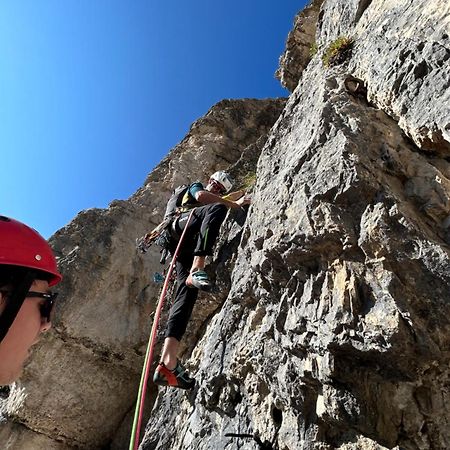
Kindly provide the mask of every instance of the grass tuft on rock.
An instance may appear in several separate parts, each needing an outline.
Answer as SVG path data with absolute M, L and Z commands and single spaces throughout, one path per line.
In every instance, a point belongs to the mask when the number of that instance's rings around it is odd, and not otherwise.
M 246 190 L 252 189 L 256 182 L 256 173 L 254 172 L 248 172 L 243 178 L 241 184 L 241 189 Z
M 327 47 L 322 57 L 322 62 L 325 67 L 331 67 L 342 63 L 348 59 L 351 55 L 352 48 L 354 43 L 354 39 L 344 36 L 340 36 Z
M 309 54 L 310 58 L 312 58 L 317 54 L 318 50 L 318 46 L 316 42 L 313 42 L 310 47 L 309 50 Z

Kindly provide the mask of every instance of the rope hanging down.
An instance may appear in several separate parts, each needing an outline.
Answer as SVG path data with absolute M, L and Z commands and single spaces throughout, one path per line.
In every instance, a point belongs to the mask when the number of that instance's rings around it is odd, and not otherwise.
M 190 213 L 187 221 L 177 246 L 170 265 L 166 275 L 164 283 L 158 303 L 154 318 L 146 352 L 137 399 L 130 441 L 129 450 L 137 450 L 139 446 L 139 439 L 146 393 L 147 384 L 150 370 L 153 360 L 154 349 L 160 316 L 163 308 L 168 287 L 178 254 L 193 213 L 195 209 L 193 209 Z

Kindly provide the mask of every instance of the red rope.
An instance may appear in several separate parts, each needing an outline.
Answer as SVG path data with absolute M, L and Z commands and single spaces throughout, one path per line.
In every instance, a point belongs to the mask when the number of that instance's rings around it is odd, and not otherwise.
M 187 221 L 177 246 L 170 265 L 166 275 L 164 283 L 155 314 L 150 337 L 149 346 L 148 345 L 149 350 L 144 365 L 144 369 L 145 373 L 142 386 L 141 397 L 139 400 L 139 409 L 137 426 L 132 435 L 134 434 L 134 445 L 133 449 L 137 450 L 139 446 L 139 439 L 142 422 L 144 405 L 145 401 L 148 379 L 150 370 L 153 360 L 154 349 L 158 325 L 163 307 L 168 287 L 175 263 L 194 210 L 194 208 L 190 213 Z

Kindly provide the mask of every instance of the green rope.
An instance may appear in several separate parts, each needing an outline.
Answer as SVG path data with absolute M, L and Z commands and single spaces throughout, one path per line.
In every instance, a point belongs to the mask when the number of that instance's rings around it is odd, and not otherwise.
M 146 353 L 142 371 L 141 376 L 139 388 L 138 392 L 134 417 L 132 428 L 132 432 L 130 440 L 129 450 L 134 450 L 134 445 L 136 438 L 136 432 L 140 406 L 140 401 L 142 394 L 143 387 L 145 378 L 145 373 L 149 355 L 151 346 L 151 333 L 148 341 Z

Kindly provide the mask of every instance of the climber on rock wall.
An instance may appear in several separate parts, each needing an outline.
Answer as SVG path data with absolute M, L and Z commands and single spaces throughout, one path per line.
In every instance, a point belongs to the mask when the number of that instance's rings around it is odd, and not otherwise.
M 0 216 L 0 386 L 5 386 L 17 380 L 29 355 L 31 346 L 37 342 L 40 334 L 51 329 L 51 314 L 57 293 L 51 293 L 50 288 L 60 282 L 62 277 L 58 271 L 55 257 L 46 240 L 33 229 L 22 223 L 10 218 Z
M 206 256 L 211 255 L 222 223 L 225 218 L 228 208 L 240 208 L 251 203 L 251 198 L 242 191 L 234 192 L 222 197 L 231 190 L 233 183 L 228 173 L 219 170 L 211 176 L 206 186 L 199 182 L 187 186 L 182 196 L 181 207 L 170 224 L 171 240 L 171 253 L 173 254 L 191 211 L 194 207 L 176 262 L 177 285 L 175 299 L 170 310 L 163 349 L 160 362 L 156 369 L 153 380 L 158 385 L 168 385 L 186 389 L 192 388 L 196 382 L 188 374 L 177 358 L 179 344 L 185 331 L 198 295 L 199 290 L 209 291 L 212 286 L 207 274 L 204 270 Z M 172 207 L 169 200 L 166 217 L 171 214 Z

